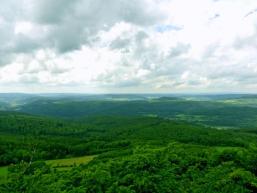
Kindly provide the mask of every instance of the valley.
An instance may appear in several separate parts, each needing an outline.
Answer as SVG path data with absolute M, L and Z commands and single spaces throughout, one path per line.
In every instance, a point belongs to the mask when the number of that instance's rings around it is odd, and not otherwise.
M 232 188 L 234 192 L 255 192 L 257 188 L 257 149 L 256 108 L 253 104 L 255 96 L 167 96 L 163 97 L 135 96 L 124 96 L 120 95 L 114 97 L 98 96 L 97 100 L 87 96 L 53 96 L 34 96 L 34 100 L 30 98 L 15 99 L 17 105 L 13 106 L 13 101 L 9 100 L 9 108 L 0 112 L 0 192 L 42 192 L 47 191 L 60 192 L 64 191 L 71 192 L 180 192 L 229 192 Z

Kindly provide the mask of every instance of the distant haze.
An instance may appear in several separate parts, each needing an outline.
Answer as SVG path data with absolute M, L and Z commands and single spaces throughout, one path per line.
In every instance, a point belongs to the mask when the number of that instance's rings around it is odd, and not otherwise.
M 0 92 L 55 93 L 192 93 L 236 93 L 257 92 L 257 0 L 112 0 L 1 0 L 0 12 Z

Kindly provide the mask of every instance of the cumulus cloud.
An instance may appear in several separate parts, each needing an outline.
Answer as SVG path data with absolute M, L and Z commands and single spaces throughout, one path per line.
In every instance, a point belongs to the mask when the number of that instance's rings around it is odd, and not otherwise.
M 109 0 L 105 1 L 99 0 L 74 0 L 76 1 L 58 0 L 54 1 L 48 0 L 32 0 L 24 1 L 24 0 L 17 3 L 4 1 L 1 10 L 1 26 L 0 30 L 2 35 L 2 44 L 1 49 L 9 50 L 10 54 L 22 52 L 32 52 L 38 49 L 45 48 L 52 48 L 61 53 L 69 52 L 81 48 L 81 46 L 95 40 L 96 36 L 95 35 L 100 31 L 109 29 L 118 22 L 127 22 L 135 25 L 146 26 L 153 24 L 161 19 L 161 14 L 154 7 L 154 2 L 148 1 L 127 1 L 121 0 L 113 1 Z
M 190 1 L 182 0 L 114 0 L 55 0 L 23 0 L 19 1 L 9 0 L 2 0 L 0 10 L 0 89 L 4 91 L 17 91 L 36 92 L 42 90 L 46 92 L 120 92 L 155 92 L 228 91 L 246 91 L 250 89 L 257 91 L 257 45 L 256 38 L 257 32 L 256 1 L 230 0 L 223 1 L 203 0 Z

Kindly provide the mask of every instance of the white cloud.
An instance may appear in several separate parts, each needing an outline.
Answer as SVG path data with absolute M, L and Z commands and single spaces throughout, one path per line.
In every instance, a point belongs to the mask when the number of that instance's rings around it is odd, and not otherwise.
M 31 33 L 32 28 L 32 24 L 29 22 L 19 22 L 15 24 L 15 27 L 14 32 L 16 35 L 19 34 L 29 35 L 30 31 Z
M 17 1 L 4 1 L 0 9 L 0 89 L 11 91 L 42 92 L 159 92 L 224 91 L 257 91 L 257 44 L 256 40 L 257 28 L 257 2 L 253 0 L 224 0 L 220 1 L 206 0 L 189 1 L 185 0 L 153 0 L 131 1 L 77 0 L 64 3 L 60 0 L 54 1 L 37 0 Z

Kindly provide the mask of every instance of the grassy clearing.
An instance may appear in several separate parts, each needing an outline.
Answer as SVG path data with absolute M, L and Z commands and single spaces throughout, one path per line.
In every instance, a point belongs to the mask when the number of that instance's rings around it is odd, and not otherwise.
M 53 167 L 58 168 L 60 168 L 67 169 L 73 166 L 74 165 L 86 164 L 93 160 L 96 156 L 84 156 L 82 157 L 78 157 L 63 159 L 49 160 L 45 162 Z
M 77 157 L 64 159 L 48 160 L 47 159 L 46 163 L 59 170 L 66 170 L 70 169 L 75 165 L 86 164 L 93 160 L 96 156 L 84 156 L 82 157 Z M 3 166 L 5 167 L 0 167 L 0 184 L 4 183 L 7 179 L 8 171 L 8 166 Z
M 7 166 L 5 167 L 0 167 L 0 184 L 5 182 L 7 177 L 8 171 L 8 167 Z

